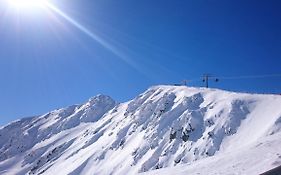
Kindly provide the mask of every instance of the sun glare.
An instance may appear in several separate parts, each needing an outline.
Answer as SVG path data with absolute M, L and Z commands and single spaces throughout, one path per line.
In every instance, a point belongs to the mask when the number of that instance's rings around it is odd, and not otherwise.
M 15 8 L 20 9 L 27 9 L 38 8 L 46 6 L 46 1 L 44 0 L 8 0 L 10 5 Z
M 119 50 L 117 47 L 98 35 L 94 32 L 93 32 L 68 15 L 63 11 L 61 10 L 52 3 L 52 0 L 6 0 L 12 8 L 17 14 L 30 14 L 31 11 L 32 17 L 34 17 L 33 12 L 38 11 L 42 12 L 40 11 L 48 12 L 48 14 L 55 14 L 55 15 L 59 16 L 88 36 L 92 39 L 94 40 L 114 54 L 120 58 L 120 59 L 128 64 L 133 67 L 140 72 L 141 72 L 141 70 L 137 64 L 135 62 L 128 58 L 128 56 Z M 22 13 L 17 13 L 20 12 Z M 51 16 L 54 17 L 53 15 Z

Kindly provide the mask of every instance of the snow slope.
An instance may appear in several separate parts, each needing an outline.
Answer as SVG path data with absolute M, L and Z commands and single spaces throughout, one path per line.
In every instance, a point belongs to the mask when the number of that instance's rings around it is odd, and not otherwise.
M 203 159 L 197 161 L 187 165 L 180 165 L 176 167 L 168 168 L 163 168 L 165 169 L 151 171 L 147 173 L 143 173 L 143 175 L 169 175 L 173 174 L 182 175 L 190 174 L 213 175 L 234 175 L 238 174 L 253 175 L 257 175 L 265 172 L 281 165 L 281 133 L 280 133 L 261 139 L 255 144 L 239 149 L 228 152 L 220 153 L 215 156 L 210 157 Z M 275 175 L 281 175 L 281 171 L 280 173 Z
M 216 89 L 192 88 L 181 86 L 154 86 L 130 101 L 119 104 L 107 96 L 99 95 L 91 99 L 84 104 L 71 106 L 66 108 L 53 111 L 44 115 L 19 120 L 0 128 L 0 174 L 92 174 L 134 174 L 145 172 L 152 174 L 184 174 L 188 173 L 215 174 L 257 174 L 281 164 L 281 144 L 281 96 L 271 95 L 246 94 L 229 92 Z M 252 168 L 256 165 L 260 168 Z

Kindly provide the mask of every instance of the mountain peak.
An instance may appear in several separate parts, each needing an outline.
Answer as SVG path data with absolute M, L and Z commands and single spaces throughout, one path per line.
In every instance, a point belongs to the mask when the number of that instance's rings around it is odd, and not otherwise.
M 276 96 L 236 93 L 213 89 L 161 85 L 152 87 L 132 100 L 118 105 L 111 97 L 104 95 L 98 95 L 89 99 L 86 103 L 54 111 L 41 116 L 17 122 L 0 129 L 0 173 L 12 172 L 16 174 L 53 174 L 57 171 L 61 174 L 134 174 L 162 168 L 183 165 L 205 159 L 220 154 L 253 148 L 268 136 L 280 133 L 281 109 L 280 111 L 281 98 Z M 271 165 L 266 164 L 267 168 Z
M 88 103 L 90 103 L 92 105 L 96 103 L 116 103 L 114 99 L 113 99 L 109 96 L 107 95 L 99 94 L 93 97 L 89 98 Z

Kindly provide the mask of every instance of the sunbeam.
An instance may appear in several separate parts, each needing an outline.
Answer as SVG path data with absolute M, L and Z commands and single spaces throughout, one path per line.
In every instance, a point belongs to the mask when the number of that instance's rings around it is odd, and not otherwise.
M 126 63 L 131 66 L 135 69 L 141 73 L 142 73 L 142 71 L 139 67 L 134 61 L 130 59 L 123 53 L 122 53 L 115 47 L 109 43 L 107 42 L 99 36 L 94 33 L 85 27 L 75 20 L 65 13 L 49 2 L 45 1 L 45 5 L 52 11 L 57 14 L 64 19 L 81 31 L 88 36 L 97 42 L 110 51 L 121 59 Z

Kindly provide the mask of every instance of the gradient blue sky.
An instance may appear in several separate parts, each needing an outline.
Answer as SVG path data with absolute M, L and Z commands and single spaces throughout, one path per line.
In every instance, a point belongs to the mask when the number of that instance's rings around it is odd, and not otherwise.
M 197 79 L 204 73 L 209 72 L 219 77 L 247 75 L 281 74 L 281 1 L 277 0 L 156 0 L 143 0 L 139 1 L 125 0 L 57 0 L 52 2 L 61 10 L 107 43 L 109 47 L 105 47 L 71 24 L 59 15 L 53 12 L 40 9 L 25 11 L 16 11 L 1 0 L 0 5 L 0 126 L 18 118 L 44 113 L 57 108 L 86 101 L 90 97 L 99 94 L 106 94 L 120 102 L 130 99 L 142 92 L 152 85 L 177 83 L 184 79 L 196 79 L 189 85 L 196 86 L 203 86 L 202 82 Z M 214 87 L 236 91 L 264 93 L 281 93 L 281 77 L 273 77 L 272 78 L 223 80 L 218 83 L 210 83 Z

